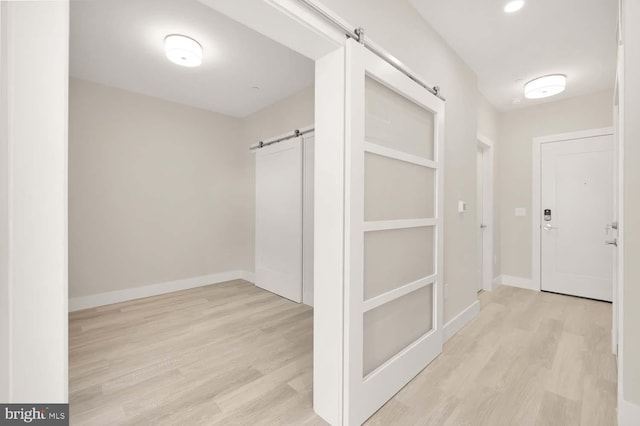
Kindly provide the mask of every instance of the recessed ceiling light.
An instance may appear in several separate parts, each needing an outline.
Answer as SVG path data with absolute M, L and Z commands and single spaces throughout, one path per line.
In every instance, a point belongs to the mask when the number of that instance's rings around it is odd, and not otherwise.
M 524 0 L 513 0 L 505 4 L 504 9 L 505 13 L 513 13 L 519 10 L 524 6 L 525 2 Z
M 198 66 L 202 63 L 203 51 L 202 46 L 195 40 L 189 37 L 182 35 L 175 34 L 165 37 L 165 52 L 168 59 L 174 63 L 186 67 L 194 67 Z
M 555 75 L 549 75 L 537 78 L 527 83 L 524 87 L 525 97 L 529 99 L 535 99 L 549 97 L 560 93 L 564 91 L 566 87 L 566 75 L 557 74 Z

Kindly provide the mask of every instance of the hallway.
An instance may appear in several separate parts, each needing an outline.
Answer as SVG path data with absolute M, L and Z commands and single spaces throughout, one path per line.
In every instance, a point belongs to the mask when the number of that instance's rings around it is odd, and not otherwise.
M 492 425 L 564 425 L 614 425 L 616 412 L 616 371 L 615 358 L 611 353 L 611 305 L 603 302 L 502 286 L 493 292 L 480 294 L 481 312 L 477 318 L 446 343 L 442 354 L 377 413 L 368 423 L 372 425 L 398 424 L 407 425 Z

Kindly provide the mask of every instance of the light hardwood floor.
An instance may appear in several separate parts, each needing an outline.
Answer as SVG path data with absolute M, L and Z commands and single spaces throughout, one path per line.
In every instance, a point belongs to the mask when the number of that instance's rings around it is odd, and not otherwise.
M 311 404 L 312 332 L 312 310 L 264 291 L 242 281 L 231 282 L 71 313 L 69 337 L 69 379 L 71 423 L 79 425 L 325 425 L 314 413 Z M 491 293 L 480 293 L 482 309 L 479 317 L 446 343 L 442 354 L 368 421 L 368 425 L 554 425 L 615 425 L 616 380 L 615 359 L 610 353 L 611 304 L 508 287 L 502 287 Z

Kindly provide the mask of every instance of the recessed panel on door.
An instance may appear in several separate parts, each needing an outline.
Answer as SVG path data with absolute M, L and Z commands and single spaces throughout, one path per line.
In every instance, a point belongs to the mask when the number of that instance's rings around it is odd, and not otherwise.
M 431 331 L 433 326 L 433 287 L 428 285 L 365 313 L 363 339 L 364 345 L 363 376 L 367 375 L 424 335 Z
M 434 116 L 432 112 L 425 109 L 371 77 L 367 76 L 365 80 L 365 141 L 374 143 L 413 155 L 432 160 L 434 156 Z
M 368 232 L 364 236 L 364 299 L 367 300 L 402 286 L 433 275 L 435 271 L 435 242 L 434 227 L 420 227 Z
M 427 167 L 367 152 L 365 156 L 365 182 L 364 186 L 365 194 L 365 199 L 364 213 L 366 221 L 407 219 L 420 218 L 433 218 L 435 214 L 435 170 Z

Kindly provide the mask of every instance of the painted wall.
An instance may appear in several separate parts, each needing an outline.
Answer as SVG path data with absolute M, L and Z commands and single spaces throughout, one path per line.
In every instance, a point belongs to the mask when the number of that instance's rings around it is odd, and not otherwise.
M 8 140 L 7 92 L 8 88 L 7 75 L 6 47 L 7 41 L 6 2 L 1 2 L 0 7 L 0 402 L 9 401 L 10 354 L 9 349 L 10 328 L 9 309 L 9 261 L 8 257 L 9 249 L 8 243 L 9 237 L 8 194 L 8 157 L 9 153 Z
M 640 263 L 638 259 L 640 251 L 640 163 L 640 121 L 637 116 L 640 109 L 640 39 L 640 28 L 637 24 L 640 20 L 640 2 L 632 0 L 624 0 L 623 5 L 623 40 L 625 52 L 624 127 L 624 152 L 625 156 L 624 175 L 624 256 L 624 314 L 623 357 L 623 399 L 638 406 L 636 415 L 640 416 L 640 340 L 638 333 L 640 329 Z M 635 422 L 640 421 L 640 417 L 636 417 Z
M 252 258 L 249 254 L 253 236 L 247 226 L 252 220 L 252 159 L 241 140 L 241 120 L 219 114 L 72 78 L 70 82 L 69 184 L 70 296 L 76 297 L 235 270 L 252 270 Z
M 243 119 L 234 118 L 82 80 L 70 78 L 70 196 L 69 201 L 70 235 L 70 298 L 78 297 L 237 270 L 254 271 L 255 161 L 248 147 L 261 140 L 313 123 L 313 88 L 309 88 Z
M 0 85 L 2 96 L 0 150 L 2 176 L 0 180 L 0 237 L 1 243 L 0 289 L 2 302 L 0 326 L 1 367 L 0 400 L 19 403 L 62 403 L 68 401 L 67 361 L 68 357 L 67 272 L 67 115 L 68 41 L 69 1 L 59 0 L 51 2 L 2 2 L 2 52 L 2 78 Z M 7 246 L 11 255 L 7 261 Z M 5 367 L 11 372 L 7 378 Z
M 612 126 L 613 120 L 613 89 L 611 90 L 556 102 L 552 102 L 500 114 L 499 147 L 497 151 L 497 164 L 496 168 L 499 224 L 500 230 L 501 274 L 528 279 L 531 278 L 531 257 L 532 139 L 539 136 Z M 518 207 L 526 207 L 526 217 L 516 217 L 513 210 Z
M 433 85 L 439 85 L 446 100 L 445 146 L 445 204 L 444 208 L 445 234 L 444 246 L 445 264 L 444 269 L 445 295 L 444 318 L 446 323 L 477 300 L 476 277 L 476 214 L 475 210 L 476 182 L 477 85 L 475 74 L 419 15 L 408 2 L 392 0 L 324 0 L 323 4 L 354 25 L 365 27 L 366 34 Z M 465 214 L 457 214 L 457 200 L 465 200 L 470 208 Z

